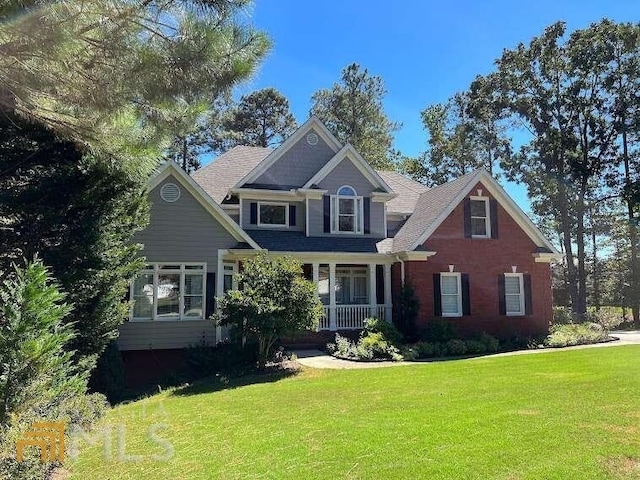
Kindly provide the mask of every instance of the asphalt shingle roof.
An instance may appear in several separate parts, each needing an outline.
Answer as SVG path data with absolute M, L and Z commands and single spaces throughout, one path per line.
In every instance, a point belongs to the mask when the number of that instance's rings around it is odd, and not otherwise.
M 257 243 L 263 248 L 271 251 L 284 252 L 338 252 L 361 253 L 380 253 L 379 247 L 384 249 L 385 245 L 384 241 L 389 239 L 365 237 L 358 238 L 337 236 L 329 237 L 307 237 L 304 232 L 296 231 L 282 231 L 276 232 L 268 230 L 259 230 L 246 230 L 247 234 Z
M 429 229 L 440 216 L 447 209 L 460 193 L 468 187 L 470 183 L 475 181 L 479 172 L 477 171 L 462 176 L 455 180 L 450 182 L 427 190 L 420 195 L 415 206 L 415 210 L 394 238 L 393 248 L 393 252 L 408 251 L 423 233 Z
M 234 186 L 268 155 L 272 150 L 268 148 L 241 146 L 236 146 L 223 154 L 206 166 L 196 171 L 192 174 L 192 178 L 218 203 L 222 203 L 228 192 L 228 190 Z
M 392 171 L 376 171 L 398 196 L 387 203 L 387 213 L 411 214 L 414 211 L 416 203 L 420 195 L 429 188 L 399 173 Z
M 217 203 L 222 203 L 230 188 L 234 186 L 272 152 L 270 148 L 237 146 L 223 154 L 206 166 L 193 173 L 192 177 Z M 401 174 L 391 171 L 376 171 L 398 196 L 387 203 L 387 212 L 392 213 L 411 214 L 418 198 L 421 193 L 427 190 L 425 186 L 408 178 Z M 265 186 L 253 184 L 251 188 L 276 188 L 273 186 Z

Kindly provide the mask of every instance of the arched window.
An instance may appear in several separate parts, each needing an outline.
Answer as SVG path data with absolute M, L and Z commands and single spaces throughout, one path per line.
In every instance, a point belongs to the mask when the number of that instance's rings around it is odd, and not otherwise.
M 362 209 L 362 197 L 357 195 L 356 189 L 349 185 L 344 185 L 337 189 L 337 195 L 332 195 L 332 223 L 332 233 L 356 233 L 360 234 L 363 230 L 362 225 L 363 214 Z

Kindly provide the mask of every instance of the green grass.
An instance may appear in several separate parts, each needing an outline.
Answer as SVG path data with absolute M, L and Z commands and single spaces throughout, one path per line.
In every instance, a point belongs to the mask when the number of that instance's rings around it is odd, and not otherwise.
M 69 465 L 75 479 L 127 479 L 290 478 L 294 479 L 337 478 L 519 479 L 569 479 L 640 478 L 640 346 L 621 347 L 548 352 L 542 354 L 476 359 L 362 370 L 307 370 L 288 378 L 221 389 L 215 385 L 201 386 L 188 392 L 171 391 L 113 409 L 104 423 L 112 430 L 112 459 L 106 460 L 103 444 L 80 444 L 80 456 Z M 149 427 L 159 423 L 167 425 L 157 435 L 172 445 L 173 453 L 171 460 L 152 459 L 166 450 L 147 436 Z M 134 463 L 118 455 L 118 435 L 126 442 L 125 454 L 145 456 Z

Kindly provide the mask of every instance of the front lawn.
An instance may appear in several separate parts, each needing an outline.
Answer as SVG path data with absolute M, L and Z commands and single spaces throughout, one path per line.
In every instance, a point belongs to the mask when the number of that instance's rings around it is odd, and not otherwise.
M 70 464 L 75 479 L 96 479 L 325 478 L 534 479 L 640 479 L 640 346 L 601 348 L 357 370 L 307 370 L 288 378 L 245 385 L 237 383 L 220 390 L 218 383 L 180 391 L 167 392 L 111 410 L 102 432 L 112 441 L 109 448 L 95 435 L 80 443 L 80 457 Z

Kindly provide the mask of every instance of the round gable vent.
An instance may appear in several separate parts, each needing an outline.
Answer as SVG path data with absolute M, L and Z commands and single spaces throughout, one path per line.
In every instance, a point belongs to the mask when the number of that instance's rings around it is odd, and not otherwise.
M 313 146 L 318 144 L 319 138 L 318 140 L 318 135 L 314 133 L 310 133 L 306 135 L 306 140 L 308 144 Z
M 171 203 L 176 202 L 180 197 L 181 193 L 180 189 L 176 184 L 172 183 L 166 183 L 161 187 L 160 194 L 161 198 L 165 201 Z

